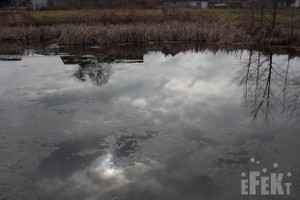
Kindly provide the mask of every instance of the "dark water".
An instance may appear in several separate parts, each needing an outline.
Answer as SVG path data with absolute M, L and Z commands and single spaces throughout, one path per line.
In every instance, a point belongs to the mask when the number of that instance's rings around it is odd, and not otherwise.
M 140 199 L 163 200 L 256 199 L 299 199 L 300 195 L 299 159 L 300 141 L 299 129 L 300 111 L 300 58 L 297 51 L 275 50 L 271 49 L 262 51 L 239 48 L 205 48 L 189 47 L 180 44 L 173 46 L 161 46 L 153 48 L 129 47 L 63 47 L 59 49 L 26 49 L 0 56 L 0 199 L 30 199 L 131 200 Z M 264 173 L 292 173 L 291 177 L 285 176 L 283 181 L 292 183 L 290 195 L 260 195 L 260 186 L 256 195 L 248 196 L 241 195 L 241 173 L 254 170 Z M 278 163 L 278 168 L 273 167 L 274 163 Z

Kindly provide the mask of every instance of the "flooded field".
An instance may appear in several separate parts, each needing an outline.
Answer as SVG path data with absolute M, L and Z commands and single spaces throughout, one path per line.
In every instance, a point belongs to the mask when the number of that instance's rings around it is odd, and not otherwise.
M 8 49 L 0 58 L 0 199 L 11 200 L 27 199 L 60 200 L 76 199 L 85 200 L 177 200 L 300 199 L 300 161 L 299 157 L 300 143 L 299 125 L 300 117 L 300 63 L 299 50 L 259 50 L 238 48 L 229 49 L 198 47 L 189 48 L 180 44 L 163 46 L 158 48 L 124 47 L 54 47 L 20 49 L 17 53 Z M 261 173 L 254 179 L 260 182 L 251 188 L 250 180 L 253 170 Z M 275 186 L 271 175 L 277 174 Z M 264 182 L 263 177 L 271 178 Z M 244 184 L 243 180 L 248 180 L 248 184 Z

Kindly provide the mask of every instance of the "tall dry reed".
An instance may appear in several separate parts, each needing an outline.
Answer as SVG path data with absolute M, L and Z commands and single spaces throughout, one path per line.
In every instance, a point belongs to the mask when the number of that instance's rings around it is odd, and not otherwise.
M 293 36 L 293 40 L 289 37 L 288 33 L 280 32 L 281 33 L 268 34 L 267 30 L 261 29 L 255 33 L 247 31 L 245 27 L 236 25 L 228 21 L 218 20 L 214 21 L 206 20 L 200 20 L 192 22 L 187 22 L 171 20 L 159 23 L 151 23 L 147 24 L 143 23 L 121 24 L 111 24 L 107 25 L 101 24 L 86 25 L 84 24 L 76 25 L 68 24 L 64 25 L 42 26 L 37 27 L 33 26 L 25 27 L 1 27 L 0 32 L 0 41 L 9 40 L 24 40 L 22 41 L 38 40 L 42 41 L 52 39 L 58 39 L 60 45 L 75 44 L 99 44 L 122 43 L 140 43 L 156 41 L 193 41 L 210 42 L 223 43 L 254 42 L 262 42 L 276 44 L 291 43 L 296 45 L 299 40 L 299 33 L 297 33 Z

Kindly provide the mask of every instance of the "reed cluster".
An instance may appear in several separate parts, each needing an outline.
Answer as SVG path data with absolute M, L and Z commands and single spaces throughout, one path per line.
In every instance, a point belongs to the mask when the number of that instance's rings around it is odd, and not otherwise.
M 262 28 L 250 31 L 244 26 L 238 25 L 232 22 L 223 20 L 216 20 L 212 21 L 207 19 L 206 20 L 190 21 L 192 22 L 171 20 L 159 23 L 149 23 L 113 24 L 82 24 L 78 25 L 72 24 L 61 24 L 49 26 L 15 26 L 11 27 L 7 26 L 1 27 L 0 32 L 0 41 L 13 40 L 30 41 L 34 40 L 41 41 L 56 39 L 60 45 L 97 44 L 126 43 L 140 43 L 162 41 L 187 41 L 208 42 L 212 42 L 225 44 L 229 43 L 250 42 L 261 42 L 273 44 L 285 44 L 299 45 L 299 32 L 292 35 L 288 32 L 280 31 L 276 30 L 272 31 Z
M 141 23 L 120 25 L 96 25 L 90 26 L 80 25 L 82 26 L 70 25 L 67 28 L 62 30 L 59 39 L 59 44 L 92 44 L 115 43 L 140 43 L 158 41 L 203 41 L 207 42 L 234 43 L 246 38 L 244 30 L 227 23 L 209 23 L 201 21 L 195 22 L 187 22 L 169 21 L 169 22 L 146 24 Z M 224 35 L 224 31 L 227 31 L 231 33 L 230 35 Z

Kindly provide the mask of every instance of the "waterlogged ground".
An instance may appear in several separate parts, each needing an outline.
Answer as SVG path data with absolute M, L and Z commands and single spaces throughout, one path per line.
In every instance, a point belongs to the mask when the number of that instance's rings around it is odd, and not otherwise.
M 22 51 L 23 55 L 0 55 L 0 199 L 23 200 L 29 199 L 58 200 L 78 199 L 83 200 L 169 200 L 284 199 L 300 199 L 300 161 L 299 157 L 300 143 L 299 123 L 300 117 L 300 59 L 296 53 L 277 53 L 248 50 L 191 50 L 182 52 L 165 49 L 134 53 L 127 51 L 105 55 L 98 53 L 98 47 L 90 47 L 88 51 L 76 49 L 72 52 L 61 49 L 51 49 L 39 51 L 31 50 Z M 250 171 L 260 171 L 262 176 L 270 176 L 270 173 L 284 173 L 282 184 L 284 195 L 261 196 L 260 184 L 255 196 L 241 196 L 241 179 L 248 179 Z M 290 196 L 287 193 L 284 182 L 292 183 Z M 244 171 L 247 177 L 240 177 Z

